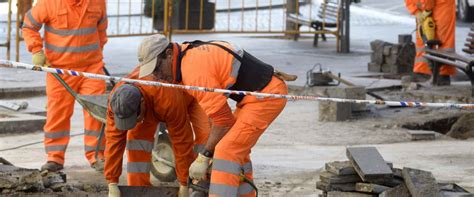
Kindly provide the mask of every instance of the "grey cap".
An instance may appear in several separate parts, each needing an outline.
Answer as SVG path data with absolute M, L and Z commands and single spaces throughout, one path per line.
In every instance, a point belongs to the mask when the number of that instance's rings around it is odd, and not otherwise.
M 154 70 L 156 66 L 157 58 L 158 55 L 164 51 L 169 44 L 169 42 L 167 38 L 163 35 L 159 34 L 154 34 L 156 35 L 149 36 L 145 38 L 144 38 L 139 47 L 138 52 L 138 59 L 140 63 L 139 66 L 140 66 L 139 77 L 140 78 L 144 77 L 151 74 Z
M 128 130 L 134 128 L 136 125 L 141 102 L 141 94 L 140 90 L 136 87 L 132 85 L 128 84 L 124 84 L 117 88 L 113 93 L 110 102 L 111 109 L 114 114 L 114 118 L 116 127 L 121 130 Z

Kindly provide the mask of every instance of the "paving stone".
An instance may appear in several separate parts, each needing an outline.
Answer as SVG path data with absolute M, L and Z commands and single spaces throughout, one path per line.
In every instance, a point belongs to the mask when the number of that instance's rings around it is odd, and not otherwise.
M 415 130 L 407 130 L 408 134 L 410 134 L 412 142 L 413 141 L 430 140 L 435 140 L 435 135 L 437 134 L 433 131 Z
M 151 187 L 131 186 L 119 186 L 119 187 L 122 197 L 133 197 L 137 196 L 144 197 L 153 197 L 157 196 L 164 197 L 173 197 L 178 196 L 178 192 L 179 188 L 175 187 Z
M 401 184 L 391 189 L 385 191 L 380 194 L 379 197 L 411 197 L 411 195 L 408 189 L 404 183 Z
M 368 71 L 371 72 L 379 72 L 383 71 L 381 69 L 381 64 L 379 64 L 376 62 L 369 62 L 368 65 Z
M 46 121 L 46 117 L 34 115 L 18 113 L 0 113 L 0 134 L 13 133 L 18 134 L 16 133 L 34 132 L 43 130 L 43 127 Z
M 413 42 L 412 39 L 412 35 L 410 34 L 399 34 L 398 37 L 398 43 L 401 45 L 407 43 Z
M 431 172 L 416 169 L 408 168 L 403 168 L 403 171 L 402 171 L 404 179 L 408 189 L 412 195 L 414 197 L 437 197 L 441 196 L 440 194 L 440 190 L 438 186 L 434 177 Z
M 367 183 L 356 183 L 356 191 L 360 192 L 364 192 L 369 193 L 379 194 L 385 191 L 390 189 L 390 187 L 387 187 L 382 185 Z
M 332 192 L 328 192 L 327 197 L 377 197 L 377 195 L 363 193 L 353 192 L 346 192 L 330 191 Z
M 326 183 L 330 184 L 349 183 L 353 183 L 362 181 L 360 177 L 357 175 L 338 175 L 330 173 L 330 172 L 325 171 L 320 174 L 320 180 Z
M 389 167 L 375 147 L 349 147 L 346 152 L 347 156 L 351 162 L 359 176 L 361 177 L 364 182 L 368 182 L 375 183 L 383 182 L 388 179 L 392 179 L 393 175 L 392 169 Z
M 348 175 L 357 174 L 357 173 L 352 165 L 353 164 L 349 161 L 332 161 L 334 162 L 329 162 L 325 164 L 325 167 L 326 171 L 330 172 L 337 175 Z M 393 163 L 389 162 L 387 162 L 387 165 L 391 168 L 393 168 Z M 401 171 L 400 169 L 400 173 L 401 175 Z
M 460 192 L 458 192 L 442 191 L 441 194 L 442 197 L 474 197 L 474 194 L 470 193 Z
M 439 186 L 440 190 L 445 191 L 460 192 L 463 192 L 468 193 L 468 191 L 462 187 L 454 183 L 439 183 L 438 181 L 438 188 Z
M 448 136 L 459 139 L 465 139 L 469 138 L 474 137 L 474 115 L 473 113 L 469 113 L 461 116 L 453 125 L 450 130 L 447 134 Z
M 319 181 L 317 182 L 316 183 L 316 188 L 323 191 L 343 191 L 347 192 L 356 191 L 355 188 L 355 184 L 353 183 L 334 184 L 330 184 L 325 182 Z
M 319 121 L 344 121 L 352 118 L 352 112 L 359 111 L 363 111 L 366 109 L 366 105 L 362 104 L 356 104 L 336 102 L 322 101 L 319 104 Z M 365 99 L 365 95 L 366 91 L 364 86 L 354 86 L 346 87 L 342 86 L 334 87 L 329 87 L 320 88 L 322 95 L 329 97 L 337 98 L 356 99 Z

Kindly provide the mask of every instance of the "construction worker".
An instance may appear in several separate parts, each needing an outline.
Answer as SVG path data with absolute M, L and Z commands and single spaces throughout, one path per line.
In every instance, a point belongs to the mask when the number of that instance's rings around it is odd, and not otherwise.
M 242 181 L 244 175 L 247 180 L 253 180 L 252 167 L 250 156 L 251 149 L 266 129 L 280 113 L 286 104 L 286 99 L 270 98 L 257 98 L 253 96 L 231 95 L 226 95 L 218 93 L 196 91 L 190 90 L 189 93 L 197 99 L 211 121 L 211 133 L 203 151 L 192 164 L 189 170 L 190 179 L 199 180 L 207 179 L 207 172 L 211 158 L 213 159 L 212 163 L 211 182 L 209 196 L 255 196 L 256 192 L 249 182 Z M 287 87 L 284 81 L 273 74 L 281 74 L 271 66 L 259 60 L 237 46 L 226 42 L 204 42 L 198 41 L 183 44 L 171 43 L 162 35 L 154 35 L 144 39 L 139 47 L 140 77 L 151 75 L 156 79 L 185 85 L 236 90 L 256 91 L 275 94 L 287 94 Z M 233 114 L 227 102 L 228 96 L 237 102 L 236 109 Z
M 128 160 L 127 167 L 127 178 L 129 186 L 151 186 L 150 179 L 150 173 L 151 157 L 156 129 L 159 122 L 165 122 L 167 127 L 176 161 L 176 172 L 180 187 L 180 196 L 189 196 L 187 184 L 189 167 L 196 157 L 199 150 L 203 149 L 208 137 L 210 129 L 208 120 L 204 112 L 195 99 L 183 90 L 136 84 L 127 84 L 121 81 L 115 87 L 109 99 L 109 105 L 107 115 L 107 124 L 105 132 L 107 144 L 105 154 L 105 176 L 109 184 L 109 196 L 120 196 L 117 185 L 122 169 L 122 160 L 123 152 L 127 149 Z M 137 80 L 139 68 L 126 77 Z
M 28 50 L 33 54 L 32 59 L 33 64 L 43 66 L 66 69 L 70 69 L 83 72 L 102 74 L 104 65 L 102 51 L 107 41 L 106 29 L 108 24 L 104 0 L 93 1 L 87 0 L 38 0 L 36 4 L 25 14 L 22 32 Z M 47 163 L 42 166 L 41 170 L 56 171 L 63 169 L 66 149 L 70 138 L 70 121 L 74 107 L 74 99 L 51 73 L 46 75 L 47 119 L 44 129 L 45 133 L 44 140 L 45 149 L 47 154 Z M 101 123 L 93 118 L 88 112 L 84 110 L 84 143 L 85 155 L 91 166 L 98 171 L 103 171 L 103 153 L 104 147 L 101 146 L 97 161 L 94 155 L 94 150 L 98 143 L 98 139 Z M 62 76 L 63 80 L 75 91 L 80 94 L 87 95 L 104 94 L 106 85 L 102 80 L 71 76 Z M 39 30 L 44 26 L 44 40 L 41 36 Z
M 432 72 L 427 59 L 423 57 L 424 56 L 427 43 L 423 39 L 423 35 L 420 31 L 420 27 L 427 18 L 431 17 L 434 21 L 435 30 L 434 35 L 435 39 L 439 40 L 441 44 L 439 50 L 447 52 L 455 52 L 455 31 L 456 15 L 455 0 L 405 0 L 406 7 L 411 14 L 416 16 L 417 20 L 416 47 L 416 55 L 414 67 L 413 69 L 415 82 L 423 82 L 427 81 L 431 78 Z M 440 69 L 440 76 L 438 85 L 450 85 L 450 76 L 453 76 L 456 72 L 455 66 L 443 65 Z M 429 34 L 431 32 L 424 32 L 425 34 Z

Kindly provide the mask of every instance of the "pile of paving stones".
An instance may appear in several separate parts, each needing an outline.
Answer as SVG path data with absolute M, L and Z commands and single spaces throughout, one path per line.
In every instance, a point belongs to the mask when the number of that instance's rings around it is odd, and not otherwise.
M 412 70 L 412 65 L 415 59 L 415 46 L 411 39 L 411 35 L 400 35 L 398 44 L 391 43 L 380 40 L 375 40 L 370 43 L 372 51 L 371 58 L 371 62 L 368 63 L 368 72 L 380 72 L 394 74 L 401 74 L 408 73 Z
M 326 197 L 372 197 L 376 196 L 385 197 L 435 197 L 474 196 L 458 185 L 451 183 L 438 183 L 431 172 L 409 168 L 398 169 L 393 167 L 392 163 L 386 162 L 374 147 L 354 147 L 352 148 L 347 148 L 347 156 L 350 161 L 337 161 L 326 163 L 325 170 L 320 175 L 320 180 L 316 184 L 316 188 L 324 192 L 319 196 Z
M 107 190 L 107 186 L 98 184 L 97 185 L 85 184 L 71 184 L 66 182 L 66 174 L 59 172 L 41 172 L 37 169 L 30 169 L 17 167 L 0 157 L 0 196 L 17 196 L 21 194 L 41 193 L 45 196 L 61 193 L 63 194 L 68 193 L 73 193 L 77 194 L 86 193 L 93 193 L 97 194 L 101 193 L 106 194 Z

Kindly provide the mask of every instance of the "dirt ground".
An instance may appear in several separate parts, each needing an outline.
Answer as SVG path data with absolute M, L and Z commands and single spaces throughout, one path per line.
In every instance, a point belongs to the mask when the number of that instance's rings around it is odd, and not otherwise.
M 396 168 L 411 167 L 431 171 L 438 181 L 445 181 L 454 182 L 470 190 L 474 191 L 474 145 L 474 139 L 466 140 L 457 140 L 438 134 L 435 141 L 411 141 L 406 129 L 400 126 L 407 122 L 415 122 L 435 118 L 452 116 L 467 112 L 458 110 L 422 109 L 395 109 L 380 107 L 368 106 L 369 112 L 360 116 L 358 120 L 339 122 L 318 122 L 318 102 L 300 101 L 290 101 L 283 112 L 264 134 L 252 151 L 255 180 L 262 196 L 317 196 L 318 192 L 315 187 L 319 173 L 327 162 L 341 160 L 347 160 L 345 154 L 345 148 L 349 146 L 375 146 L 387 161 L 393 162 Z M 82 135 L 72 137 L 68 147 L 66 159 L 65 169 L 69 182 L 96 183 L 106 184 L 101 175 L 92 170 L 88 165 L 83 154 L 83 142 Z M 31 146 L 7 151 L 0 151 L 0 155 L 18 166 L 30 168 L 39 168 L 45 161 L 43 145 L 39 143 Z M 0 150 L 42 140 L 43 134 L 39 132 L 34 134 L 0 136 Z M 82 133 L 82 114 L 80 108 L 77 104 L 73 119 L 72 130 L 73 135 Z M 34 105 L 39 105 L 44 101 L 45 97 L 39 97 L 28 101 Z M 125 185 L 126 181 L 122 174 L 121 183 Z

